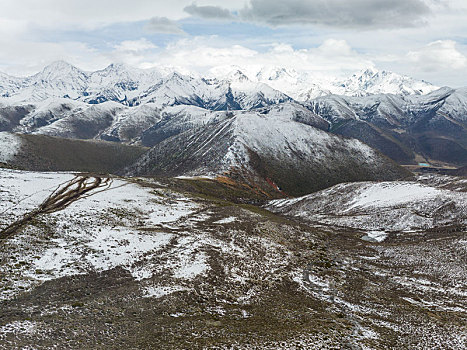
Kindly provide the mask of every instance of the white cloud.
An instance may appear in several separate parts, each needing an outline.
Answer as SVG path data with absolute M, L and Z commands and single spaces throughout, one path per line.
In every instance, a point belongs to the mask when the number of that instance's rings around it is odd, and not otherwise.
M 173 21 L 165 17 L 152 17 L 146 25 L 145 28 L 148 31 L 155 33 L 173 34 L 182 35 L 186 34 L 180 27 L 176 21 Z
M 219 6 L 199 6 L 195 3 L 191 4 L 191 5 L 184 8 L 184 11 L 191 15 L 202 18 L 209 19 L 232 19 L 234 18 L 231 12 L 227 9 L 223 8 Z
M 425 46 L 417 50 L 411 51 L 407 54 L 407 59 L 416 69 L 428 72 L 450 69 L 455 70 L 465 69 L 467 66 L 467 57 L 457 50 L 455 41 L 449 40 L 437 40 L 439 41 L 432 42 Z
M 244 66 L 257 66 L 268 65 L 281 66 L 301 70 L 311 70 L 317 73 L 338 75 L 343 76 L 375 64 L 365 56 L 356 52 L 343 40 L 328 39 L 319 46 L 315 48 L 297 50 L 288 44 L 280 43 L 273 44 L 265 51 L 254 50 L 240 45 L 233 45 L 227 46 L 223 44 L 221 38 L 213 37 L 200 37 L 193 39 L 184 39 L 170 45 L 158 54 L 153 65 L 166 65 L 181 66 L 196 71 L 204 72 L 215 66 L 235 65 Z
M 127 64 L 131 66 L 143 68 L 147 64 L 147 60 L 151 60 L 155 59 L 158 47 L 153 43 L 145 38 L 140 38 L 142 39 L 131 41 L 123 41 L 113 47 L 115 50 L 101 54 L 106 58 L 106 62 L 113 63 L 123 63 Z
M 177 20 L 187 17 L 187 13 L 183 11 L 185 7 L 192 5 L 193 0 L 134 0 L 130 1 L 125 0 L 29 0 L 1 0 L 0 22 L 6 19 L 14 21 L 26 21 L 50 28 L 82 28 L 93 29 L 111 24 L 125 22 L 144 21 L 154 17 L 165 17 L 171 20 Z M 217 6 L 231 8 L 237 6 L 243 6 L 243 2 L 235 2 L 223 0 L 204 0 L 201 5 Z
M 164 0 L 133 0 L 129 2 L 126 0 L 55 0 L 2 0 L 2 9 L 0 17 L 7 18 L 11 20 L 18 20 L 27 21 L 49 27 L 65 27 L 95 28 L 114 23 L 132 21 L 143 21 L 155 16 L 166 17 L 173 19 L 179 19 L 187 16 L 183 11 L 183 7 L 190 3 L 189 1 L 177 0 L 171 0 L 169 3 Z
M 114 46 L 115 49 L 119 51 L 124 51 L 139 52 L 157 48 L 157 46 L 152 43 L 145 38 L 141 38 L 141 39 L 133 41 L 123 41 L 120 43 Z

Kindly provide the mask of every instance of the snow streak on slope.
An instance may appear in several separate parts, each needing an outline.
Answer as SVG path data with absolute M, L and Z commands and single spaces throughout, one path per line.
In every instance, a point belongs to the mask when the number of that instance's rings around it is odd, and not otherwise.
M 21 142 L 20 138 L 13 134 L 8 133 L 4 132 L 0 132 L 0 162 L 6 163 L 14 158 L 15 155 L 17 154 L 21 147 Z

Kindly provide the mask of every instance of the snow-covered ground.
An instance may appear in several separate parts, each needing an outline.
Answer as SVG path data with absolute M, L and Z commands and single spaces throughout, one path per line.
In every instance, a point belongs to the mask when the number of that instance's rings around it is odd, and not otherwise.
M 257 266 L 250 263 L 248 259 L 256 259 L 257 253 L 250 253 L 250 249 L 268 249 L 270 257 L 264 261 L 265 266 L 286 266 L 287 258 L 276 258 L 283 254 L 282 249 L 266 239 L 244 238 L 237 240 L 217 233 L 223 226 L 230 227 L 240 220 L 231 213 L 227 216 L 211 218 L 212 214 L 200 201 L 171 190 L 155 181 L 138 179 L 129 180 L 114 178 L 107 187 L 99 188 L 60 211 L 39 217 L 5 242 L 1 257 L 4 262 L 0 267 L 0 273 L 4 278 L 0 299 L 9 299 L 26 290 L 31 290 L 45 282 L 59 278 L 96 272 L 100 273 L 122 267 L 141 285 L 141 295 L 158 297 L 182 290 L 190 289 L 192 279 L 207 275 L 211 270 L 211 260 L 210 251 L 220 252 L 244 268 L 230 275 L 228 281 L 247 281 L 248 269 Z M 39 173 L 0 169 L 0 229 L 5 227 L 37 207 L 58 187 L 73 179 L 75 175 L 70 173 Z M 212 233 L 206 231 L 206 227 L 211 227 Z
M 164 230 L 165 225 L 172 224 L 181 218 L 200 209 L 198 204 L 178 194 L 168 191 L 164 193 L 126 181 L 114 179 L 109 187 L 77 201 L 61 211 L 42 218 L 53 230 L 47 234 L 37 227 L 15 237 L 11 240 L 20 247 L 27 248 L 16 252 L 18 260 L 24 262 L 21 271 L 22 278 L 15 284 L 27 288 L 42 281 L 94 271 L 104 271 L 120 266 L 126 268 L 139 277 L 138 269 L 132 267 L 133 263 L 156 253 L 170 242 L 173 236 L 169 229 Z M 3 227 L 40 205 L 58 186 L 71 180 L 75 175 L 66 173 L 36 173 L 0 169 L 0 190 L 1 194 L 0 209 L 1 214 L 0 223 Z M 174 273 L 186 278 L 194 277 L 197 271 L 202 272 L 200 267 L 194 272 L 187 271 L 186 267 L 180 266 L 179 271 L 174 268 Z M 159 227 L 162 231 L 149 234 L 140 230 L 149 227 Z M 41 239 L 49 240 L 46 244 L 30 245 L 29 239 Z M 13 290 L 3 290 L 0 298 L 10 297 Z M 3 265 L 0 269 L 5 274 L 9 268 Z M 28 239 L 27 235 L 38 235 Z
M 294 348 L 340 348 L 349 343 L 361 348 L 442 348 L 441 344 L 453 349 L 465 348 L 466 290 L 465 255 L 467 247 L 465 237 L 456 233 L 443 239 L 394 241 L 390 244 L 365 244 L 351 234 L 327 234 L 325 229 L 306 224 L 306 220 L 328 220 L 332 225 L 379 222 L 385 217 L 395 217 L 404 212 L 424 216 L 432 212 L 447 223 L 465 207 L 465 192 L 447 189 L 448 178 L 438 180 L 424 176 L 417 182 L 343 184 L 308 197 L 273 202 L 276 209 L 288 214 L 299 213 L 300 224 L 260 210 L 248 210 L 246 206 L 200 198 L 193 194 L 181 193 L 183 179 L 167 180 L 113 178 L 107 187 L 100 188 L 60 211 L 38 217 L 0 245 L 0 348 L 33 348 L 40 343 L 45 348 L 67 348 L 72 342 L 80 348 L 95 348 L 102 339 L 108 344 L 138 344 L 163 329 L 163 337 L 153 339 L 151 344 L 167 344 L 182 338 L 197 345 L 209 338 L 215 348 L 226 349 L 246 338 L 247 346 L 238 348 Z M 0 228 L 35 208 L 58 186 L 74 178 L 75 174 L 26 172 L 0 169 Z M 368 240 L 382 241 L 387 234 L 386 230 L 367 229 Z M 330 332 L 329 322 L 336 327 Z M 223 342 L 225 334 L 232 337 Z
M 375 207 L 382 208 L 395 206 L 406 205 L 412 202 L 417 202 L 430 201 L 443 196 L 443 191 L 432 187 L 410 182 L 398 182 L 394 183 L 386 182 L 382 183 L 368 184 L 360 188 L 357 195 L 345 210 L 344 212 L 352 211 L 354 209 L 359 208 L 363 209 Z

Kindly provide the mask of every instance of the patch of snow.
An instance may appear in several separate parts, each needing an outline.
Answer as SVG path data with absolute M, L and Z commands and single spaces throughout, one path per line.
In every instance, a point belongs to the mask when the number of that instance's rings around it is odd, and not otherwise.
M 229 217 L 213 222 L 215 224 L 227 224 L 232 223 L 238 220 L 237 219 L 236 217 Z
M 251 314 L 247 312 L 248 311 L 242 309 L 241 312 L 242 312 L 242 316 L 243 318 L 247 318 L 251 317 Z
M 370 241 L 382 242 L 387 238 L 388 234 L 387 232 L 383 231 L 368 231 L 364 237 L 362 239 Z
M 26 320 L 24 321 L 14 321 L 5 325 L 1 326 L 0 327 L 0 339 L 4 338 L 7 334 L 33 334 L 37 332 L 37 325 L 35 322 L 31 322 L 31 321 Z
M 195 180 L 204 179 L 215 180 L 216 178 L 216 176 L 201 175 L 199 176 L 179 176 L 175 177 L 176 179 L 187 180 Z
M 209 265 L 207 263 L 207 256 L 203 253 L 201 253 L 196 255 L 194 259 L 189 261 L 182 261 L 179 268 L 175 270 L 174 275 L 175 278 L 186 279 L 192 279 L 200 275 L 205 273 L 209 269 Z
M 153 297 L 154 298 L 161 298 L 168 295 L 172 294 L 176 292 L 184 291 L 188 291 L 189 289 L 185 287 L 181 286 L 173 285 L 175 286 L 154 286 L 146 287 L 144 290 L 144 297 L 149 298 Z
M 86 260 L 90 262 L 94 269 L 98 271 L 108 270 L 117 266 L 125 266 L 130 264 L 135 261 L 145 253 L 150 252 L 155 252 L 169 243 L 173 235 L 165 233 L 159 233 L 151 235 L 145 234 L 135 233 L 131 230 L 119 228 L 114 229 L 108 228 L 101 228 L 95 231 L 90 241 L 86 242 L 87 247 L 91 248 L 92 253 L 86 256 Z
M 362 208 L 374 206 L 382 207 L 385 206 L 393 206 L 400 205 L 420 200 L 425 200 L 442 194 L 442 191 L 432 187 L 414 183 L 398 183 L 385 182 L 381 183 L 373 184 L 363 189 L 363 190 L 354 200 L 347 209 L 347 211 L 357 207 L 362 207 Z
M 35 208 L 45 200 L 50 193 L 60 185 L 73 179 L 74 175 L 67 173 L 41 173 L 20 171 L 4 169 L 0 169 L 0 191 L 1 195 L 0 206 L 0 212 L 3 213 L 2 217 L 11 221 L 16 218 Z
M 0 132 L 0 162 L 6 163 L 14 159 L 14 158 L 19 151 L 22 145 L 22 142 L 19 136 L 10 133 L 4 132 Z

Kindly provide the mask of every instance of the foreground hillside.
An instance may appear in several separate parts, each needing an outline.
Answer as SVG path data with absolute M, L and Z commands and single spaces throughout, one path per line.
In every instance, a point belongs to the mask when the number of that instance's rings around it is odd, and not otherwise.
M 45 214 L 38 211 L 15 233 L 0 240 L 0 348 L 103 348 L 160 348 L 315 349 L 332 348 L 375 349 L 398 348 L 425 349 L 429 348 L 460 349 L 466 347 L 467 291 L 465 228 L 430 219 L 417 234 L 401 231 L 381 242 L 365 240 L 358 226 L 348 225 L 342 230 L 340 222 L 306 220 L 308 211 L 313 217 L 313 205 L 298 210 L 305 219 L 300 223 L 297 216 L 286 218 L 244 202 L 264 202 L 262 195 L 231 183 L 205 179 L 175 179 L 107 178 L 61 173 L 44 173 L 0 170 L 0 229 L 37 210 L 48 196 L 65 199 L 57 211 Z M 420 178 L 417 182 L 401 182 L 394 185 L 437 190 L 436 197 L 440 204 L 452 203 L 453 212 L 465 221 L 465 179 L 433 176 Z M 386 204 L 387 199 L 363 195 L 373 188 L 365 182 L 348 188 L 342 204 L 354 202 L 360 213 L 372 215 Z M 79 198 L 68 195 L 80 184 L 98 184 L 96 189 Z M 418 196 L 396 203 L 412 210 L 422 210 Z M 329 202 L 329 192 L 318 192 L 313 199 L 318 203 Z M 296 205 L 284 201 L 282 207 Z

